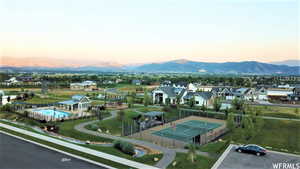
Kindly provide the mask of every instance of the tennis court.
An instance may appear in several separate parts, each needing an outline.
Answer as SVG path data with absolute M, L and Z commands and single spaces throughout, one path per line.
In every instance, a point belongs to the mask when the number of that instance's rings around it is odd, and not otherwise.
M 177 124 L 171 127 L 167 128 L 157 131 L 153 132 L 152 134 L 159 136 L 186 142 L 194 142 L 200 139 L 200 136 L 213 130 L 217 128 L 222 126 L 222 124 L 196 120 L 191 120 L 181 123 Z
M 226 131 L 226 125 L 224 120 L 215 119 L 196 116 L 190 116 L 171 122 L 173 123 L 167 123 L 160 125 L 154 127 L 134 134 L 129 136 L 129 137 L 143 140 L 151 142 L 159 145 L 164 147 L 175 148 L 184 148 L 185 145 L 190 143 L 201 144 L 205 144 L 216 139 Z

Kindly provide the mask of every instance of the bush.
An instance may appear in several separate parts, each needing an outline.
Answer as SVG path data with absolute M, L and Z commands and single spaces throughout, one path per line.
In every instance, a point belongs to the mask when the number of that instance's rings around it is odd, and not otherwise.
M 96 124 L 91 124 L 90 129 L 94 131 L 97 131 L 98 129 L 98 125 Z
M 133 155 L 135 154 L 135 150 L 133 145 L 131 143 L 119 140 L 115 140 L 113 143 L 114 148 L 118 149 L 124 153 L 126 154 Z

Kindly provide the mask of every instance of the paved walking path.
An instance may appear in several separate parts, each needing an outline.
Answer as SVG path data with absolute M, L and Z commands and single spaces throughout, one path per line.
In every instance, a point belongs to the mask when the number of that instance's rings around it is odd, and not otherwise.
M 95 156 L 111 161 L 128 166 L 136 168 L 149 169 L 157 169 L 157 168 L 152 166 L 143 164 L 138 162 L 133 161 L 123 158 L 109 154 L 98 151 L 88 148 L 84 147 L 74 144 L 70 143 L 51 137 L 39 134 L 33 132 L 18 128 L 8 125 L 1 123 L 0 122 L 0 127 L 4 127 L 4 128 L 8 129 L 33 137 L 49 142 L 66 147 L 85 153 Z

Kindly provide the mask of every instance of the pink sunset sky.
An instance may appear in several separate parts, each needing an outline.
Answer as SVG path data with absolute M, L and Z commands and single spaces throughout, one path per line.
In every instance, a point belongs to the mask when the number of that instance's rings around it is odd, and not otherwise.
M 286 60 L 299 59 L 299 29 L 298 25 L 299 17 L 297 0 L 288 0 L 284 1 L 278 0 L 247 0 L 241 1 L 237 0 L 187 1 L 160 0 L 146 1 L 133 0 L 123 1 L 116 1 L 93 0 L 86 2 L 77 0 L 69 1 L 54 0 L 50 1 L 37 1 L 5 0 L 0 2 L 0 17 L 1 21 L 0 34 L 0 59 L 1 66 L 47 66 L 51 67 L 68 66 L 84 66 L 88 65 L 97 66 L 115 66 L 131 64 L 158 62 L 180 59 L 208 62 L 247 61 L 253 61 L 269 62 Z

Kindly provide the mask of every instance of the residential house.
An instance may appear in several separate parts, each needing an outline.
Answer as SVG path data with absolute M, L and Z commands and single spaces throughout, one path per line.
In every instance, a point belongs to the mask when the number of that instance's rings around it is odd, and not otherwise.
M 88 97 L 87 97 L 83 95 L 76 95 L 72 96 L 71 100 L 67 100 L 65 101 L 59 102 L 60 107 L 62 107 L 67 110 L 72 111 L 86 111 L 91 104 L 91 102 Z
M 182 98 L 184 99 L 184 103 L 187 104 L 189 103 L 190 99 L 194 98 L 195 100 L 195 106 L 200 106 L 205 105 L 207 107 L 211 107 L 213 106 L 213 102 L 215 98 L 215 97 L 212 92 L 189 92 Z
M 8 86 L 12 85 L 16 85 L 21 83 L 22 82 L 18 81 L 16 77 L 12 77 L 9 79 L 4 81 L 6 82 L 4 84 Z
M 230 91 L 231 92 L 226 95 L 228 96 L 225 96 L 226 100 L 242 99 L 245 100 L 256 100 L 257 98 L 256 94 L 255 89 L 251 88 L 231 88 Z
M 88 91 L 97 90 L 97 84 L 95 82 L 91 81 L 84 81 L 81 83 L 71 83 L 70 85 L 70 89 L 73 90 L 81 90 Z
M 196 92 L 198 89 L 196 85 L 192 83 L 189 83 L 187 87 L 187 90 L 190 92 Z
M 152 91 L 152 93 L 153 103 L 158 104 L 166 104 L 168 99 L 169 99 L 170 103 L 172 104 L 176 104 L 176 99 L 179 98 L 180 100 L 180 104 L 184 103 L 183 99 L 182 97 L 186 94 L 186 90 L 182 88 L 178 88 L 169 86 L 161 86 Z
M 269 88 L 267 91 L 267 95 L 268 99 L 274 100 L 287 101 L 289 95 L 293 95 L 295 90 L 295 88 L 290 88 L 291 87 L 287 88 Z
M 186 82 L 176 82 L 178 83 L 175 83 L 174 82 L 173 87 L 178 88 L 186 89 L 188 87 L 188 83 Z
M 161 84 L 160 82 L 160 86 L 164 87 L 168 86 L 172 86 L 172 82 L 170 80 L 167 80 L 163 81 Z
M 259 87 L 261 88 L 257 88 L 256 91 L 257 100 L 268 100 L 267 93 L 267 89 L 264 87 Z

